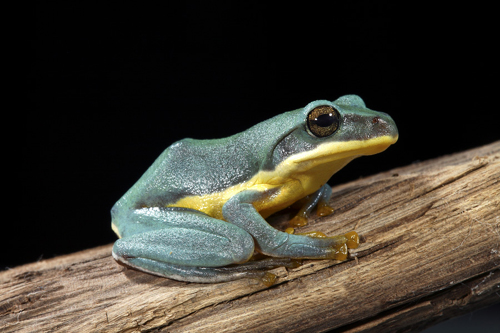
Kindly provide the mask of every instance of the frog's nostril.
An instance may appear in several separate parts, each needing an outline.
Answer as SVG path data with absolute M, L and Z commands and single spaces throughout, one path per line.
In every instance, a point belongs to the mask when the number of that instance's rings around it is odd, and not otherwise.
M 377 116 L 372 119 L 372 124 L 387 124 L 387 121 L 382 118 L 378 116 Z

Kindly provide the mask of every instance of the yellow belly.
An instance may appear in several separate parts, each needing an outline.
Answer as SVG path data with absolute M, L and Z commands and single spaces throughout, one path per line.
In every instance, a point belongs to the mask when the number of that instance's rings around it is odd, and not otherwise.
M 280 185 L 270 184 L 254 184 L 250 186 L 249 182 L 237 185 L 229 188 L 224 191 L 202 196 L 191 196 L 183 198 L 168 207 L 181 207 L 193 209 L 206 213 L 208 215 L 218 219 L 224 219 L 222 213 L 222 208 L 229 199 L 240 192 L 246 190 L 253 190 L 263 193 L 262 198 L 252 204 L 263 217 L 266 217 L 289 206 L 306 195 L 303 191 L 299 182 L 295 181 L 291 181 Z

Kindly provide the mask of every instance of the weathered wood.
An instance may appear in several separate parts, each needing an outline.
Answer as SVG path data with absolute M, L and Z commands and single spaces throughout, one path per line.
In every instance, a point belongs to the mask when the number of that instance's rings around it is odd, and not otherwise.
M 117 265 L 110 256 L 111 245 L 104 246 L 19 267 L 0 273 L 0 331 L 5 332 L 134 332 L 154 330 L 160 332 L 221 332 L 225 331 L 266 332 L 334 331 L 347 332 L 419 330 L 444 319 L 500 301 L 500 141 L 480 148 L 401 168 L 335 187 L 332 202 L 337 211 L 330 217 L 313 219 L 303 231 L 318 230 L 332 235 L 356 229 L 366 240 L 353 254 L 355 259 L 340 263 L 336 261 L 308 261 L 297 269 L 278 268 L 273 271 L 279 276 L 276 284 L 268 288 L 250 279 L 216 284 L 184 283 L 152 276 Z M 284 224 L 277 220 L 276 227 L 283 228 Z

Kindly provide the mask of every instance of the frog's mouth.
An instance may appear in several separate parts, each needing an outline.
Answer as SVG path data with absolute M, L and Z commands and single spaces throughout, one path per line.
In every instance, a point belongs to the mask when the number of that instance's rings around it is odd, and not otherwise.
M 287 162 L 295 164 L 301 170 L 307 170 L 315 167 L 319 165 L 334 162 L 340 162 L 340 164 L 346 164 L 355 158 L 362 156 L 376 154 L 384 151 L 398 140 L 398 135 L 393 136 L 389 135 L 385 135 L 367 140 L 360 140 L 329 142 L 325 142 L 314 149 L 310 151 L 300 153 L 291 157 Z

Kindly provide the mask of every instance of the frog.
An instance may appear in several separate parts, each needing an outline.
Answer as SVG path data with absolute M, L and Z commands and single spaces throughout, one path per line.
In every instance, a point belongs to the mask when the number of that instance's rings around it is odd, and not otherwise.
M 347 260 L 350 250 L 359 246 L 359 236 L 355 230 L 341 235 L 327 236 L 321 232 L 299 233 L 295 230 L 305 225 L 314 208 L 320 217 L 332 214 L 333 209 L 329 204 L 332 190 L 327 181 L 337 172 L 357 157 L 380 153 L 396 142 L 399 136 L 395 122 L 388 114 L 367 108 L 362 98 L 356 95 L 345 95 L 333 101 L 316 100 L 299 109 L 279 114 L 244 131 L 224 138 L 202 140 L 187 138 L 176 142 L 166 148 L 134 185 L 111 208 L 112 228 L 119 238 L 113 245 L 112 256 L 119 264 L 151 274 L 179 281 L 195 283 L 220 283 L 246 278 L 255 279 L 270 287 L 276 282 L 276 275 L 269 270 L 281 266 L 288 268 L 298 267 L 304 259 Z M 300 208 L 286 230 L 279 230 L 268 223 L 266 218 L 299 202 Z

